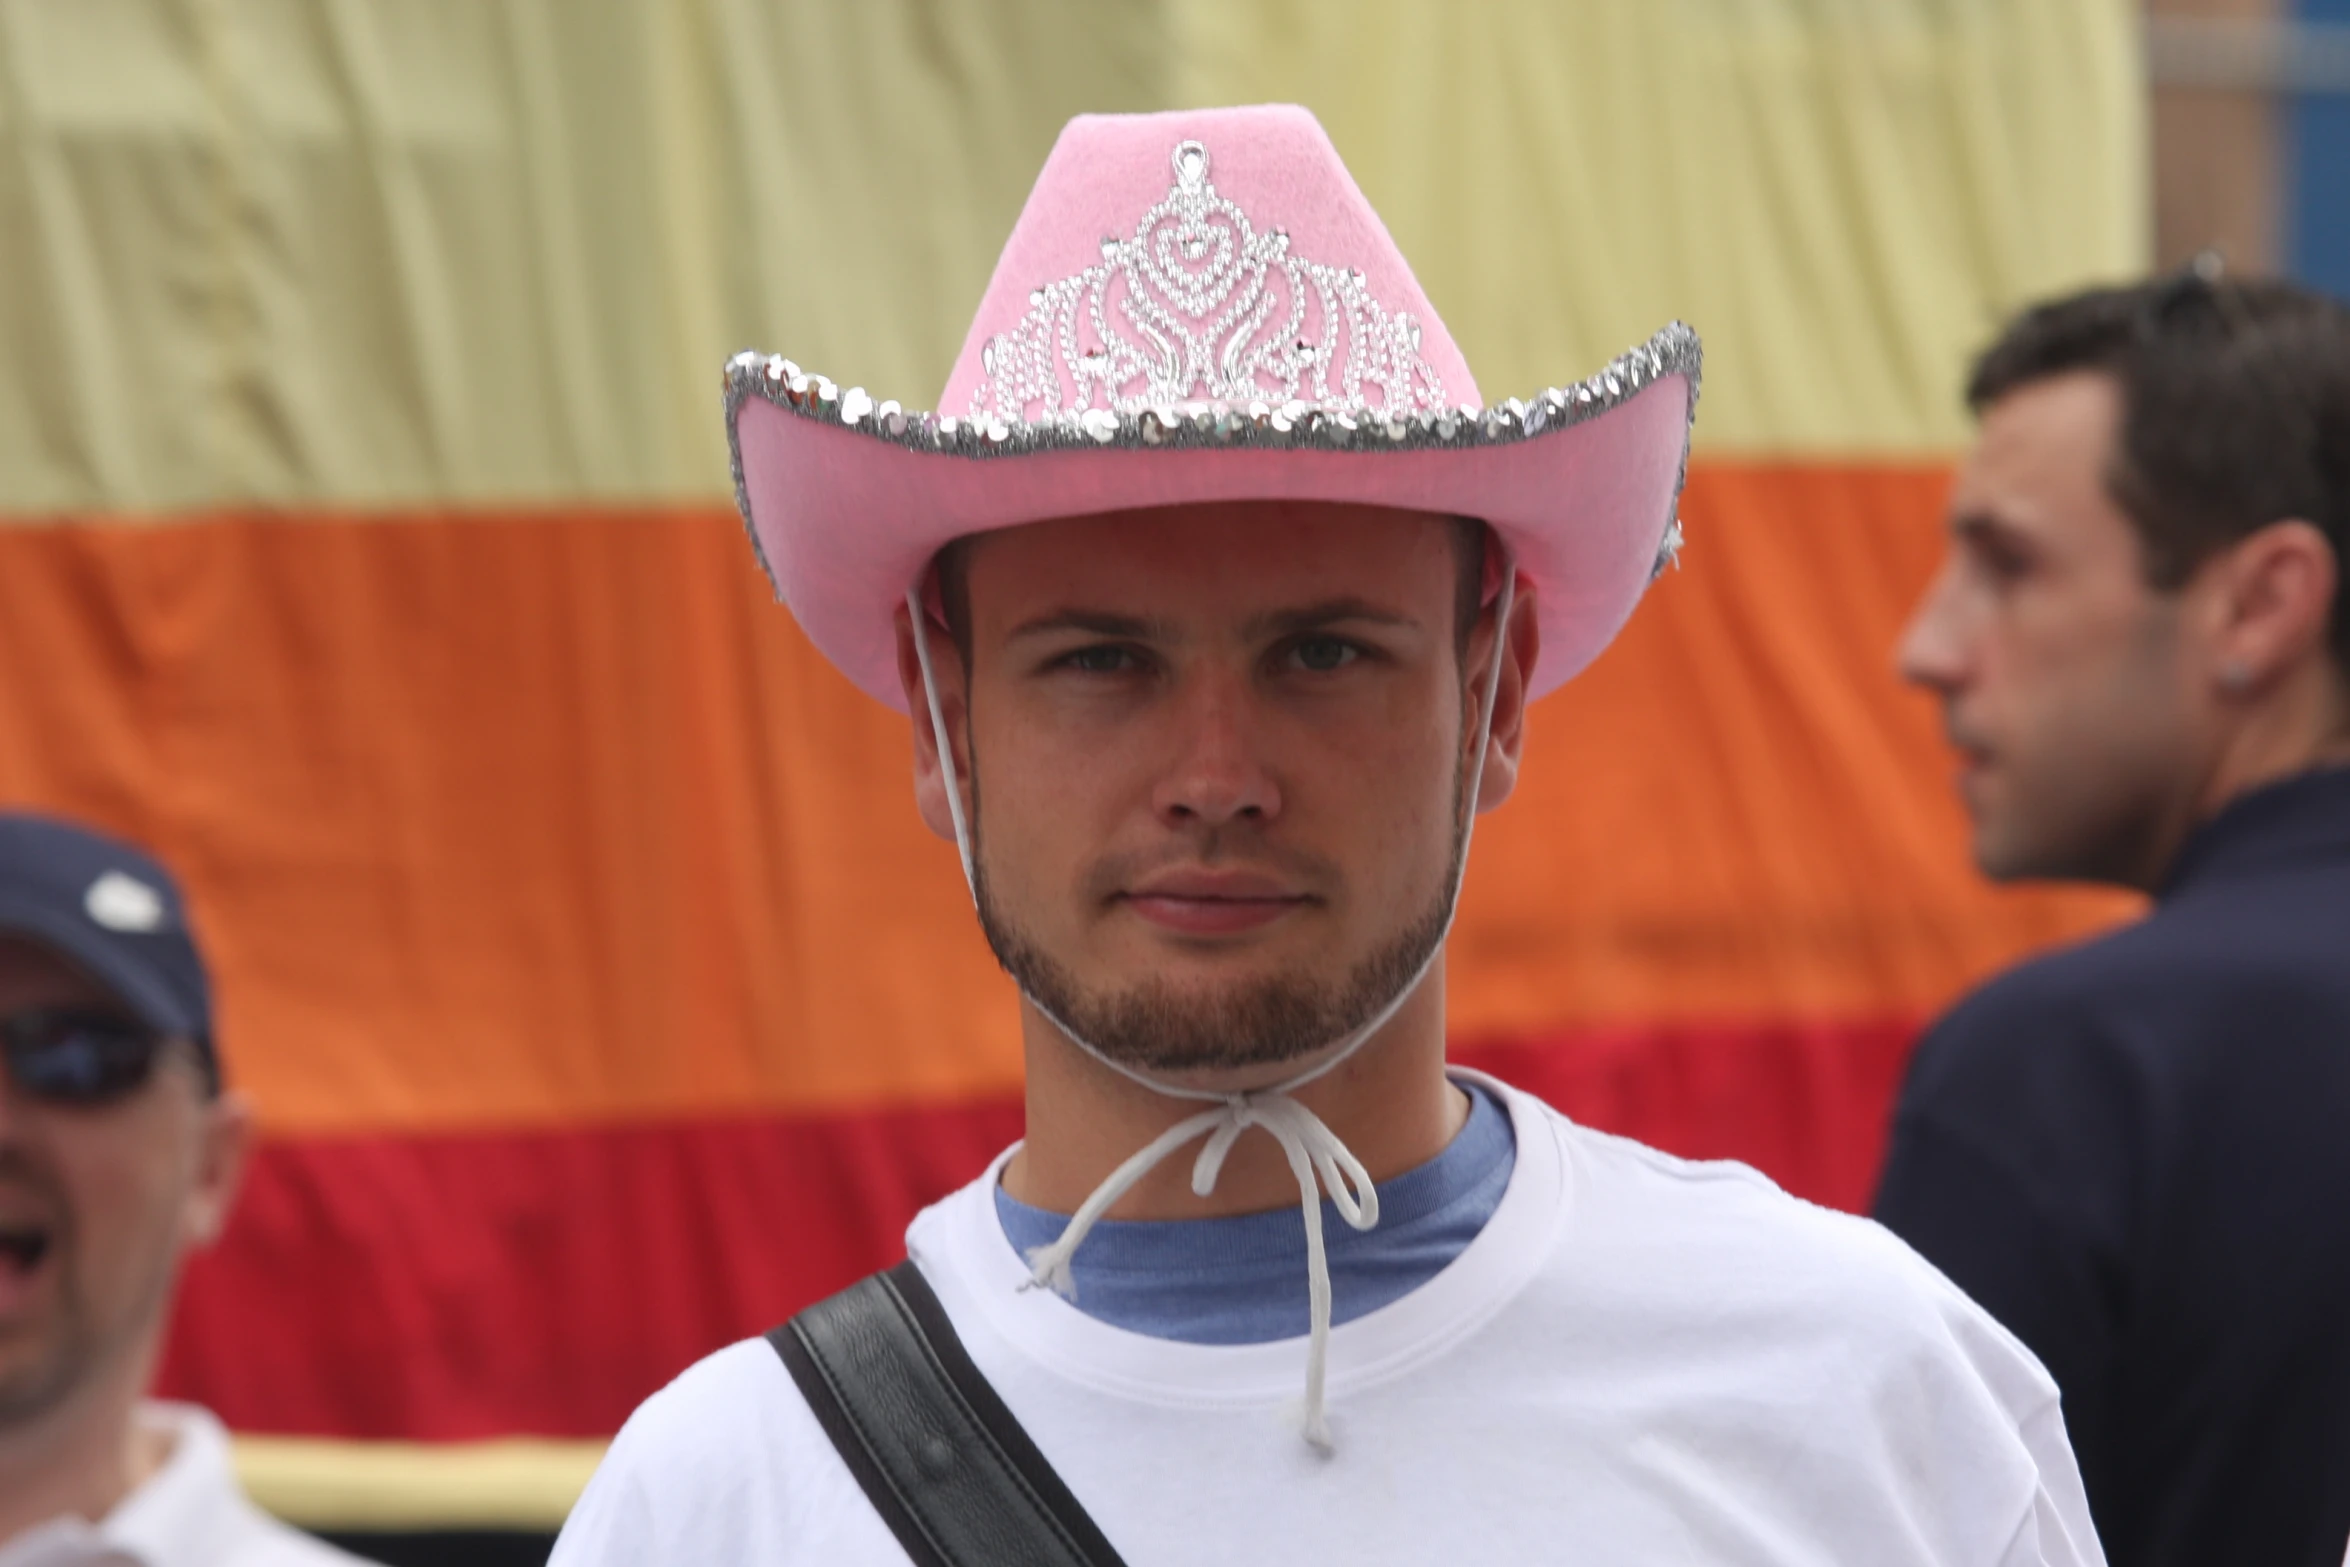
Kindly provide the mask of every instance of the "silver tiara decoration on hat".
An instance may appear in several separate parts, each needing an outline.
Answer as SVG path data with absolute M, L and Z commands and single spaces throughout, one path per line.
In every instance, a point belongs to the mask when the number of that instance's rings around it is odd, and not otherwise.
M 1608 415 L 1668 378 L 1680 378 L 1687 389 L 1685 420 L 1693 424 L 1703 365 L 1703 348 L 1695 330 L 1676 320 L 1581 381 L 1483 407 L 1353 410 L 1265 399 L 1190 401 L 1130 409 L 1063 410 L 1039 419 L 988 414 L 967 417 L 917 411 L 805 369 L 782 355 L 745 350 L 727 360 L 722 385 L 737 509 L 750 529 L 751 511 L 743 466 L 739 420 L 744 404 L 755 399 L 799 419 L 842 429 L 917 453 L 964 459 L 1017 459 L 1048 452 L 1102 449 L 1140 451 L 1318 450 L 1370 454 L 1482 448 L 1542 439 Z M 1683 530 L 1671 515 L 1653 567 L 1658 573 L 1677 561 Z M 767 560 L 753 528 L 751 542 L 764 568 Z
M 1143 215 L 1130 239 L 1104 238 L 1101 263 L 1034 291 L 1021 323 L 982 345 L 983 378 L 972 394 L 971 417 L 1019 421 L 1062 414 L 1065 387 L 1074 389 L 1069 407 L 1127 413 L 1193 401 L 1302 403 L 1327 412 L 1402 414 L 1445 406 L 1444 384 L 1420 353 L 1420 326 L 1409 313 L 1389 311 L 1370 295 L 1363 273 L 1302 259 L 1279 228 L 1259 233 L 1236 204 L 1219 194 L 1208 177 L 1209 155 L 1202 142 L 1187 139 L 1173 150 L 1174 183 L 1167 196 Z

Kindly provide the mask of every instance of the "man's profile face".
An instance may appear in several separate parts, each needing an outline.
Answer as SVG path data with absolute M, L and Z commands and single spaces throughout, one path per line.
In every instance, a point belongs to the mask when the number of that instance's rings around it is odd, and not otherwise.
M 190 1243 L 210 1238 L 224 1212 L 244 1143 L 244 1110 L 234 1100 L 209 1098 L 185 1043 L 169 1050 L 145 1083 L 120 1100 L 89 1106 L 43 1102 L 0 1075 L 0 1428 L 42 1415 L 102 1374 L 139 1358 L 151 1344 L 182 1253 Z M 122 1015 L 125 1009 L 106 990 L 45 946 L 0 934 L 0 1015 L 28 1008 L 67 1008 Z
M 1000 959 L 1047 1010 L 1112 1057 L 1154 1071 L 1267 1066 L 1303 1057 L 1364 1025 L 1417 974 L 1441 939 L 1450 906 L 1480 672 L 1490 660 L 1491 627 L 1479 624 L 1465 660 L 1456 646 L 1459 554 L 1449 519 L 1377 508 L 1258 503 L 1177 508 L 1039 523 L 972 540 L 962 563 L 971 645 L 967 730 L 981 916 Z M 933 660 L 952 696 L 961 668 L 952 656 Z
M 1950 501 L 1950 546 L 1939 575 L 1914 613 L 1899 650 L 1902 673 L 1940 697 L 1950 740 L 1960 753 L 1960 790 L 1974 823 L 1974 856 L 1992 878 L 2065 877 L 2148 885 L 2177 807 L 2180 777 L 2200 744 L 2177 598 L 2148 586 L 2141 540 L 2106 484 L 2121 416 L 2120 389 L 2103 373 L 2075 372 L 2025 384 L 1984 410 L 1977 443 L 1959 471 Z

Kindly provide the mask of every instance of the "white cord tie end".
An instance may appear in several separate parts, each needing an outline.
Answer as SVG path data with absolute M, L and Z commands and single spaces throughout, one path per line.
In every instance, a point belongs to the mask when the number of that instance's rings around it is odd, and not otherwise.
M 1072 1263 L 1075 1247 L 1068 1244 L 1066 1230 L 1061 1240 L 1029 1249 L 1024 1255 L 1032 1274 L 1023 1289 L 1044 1289 L 1074 1303 L 1076 1292 Z
M 1325 1407 L 1318 1401 L 1308 1410 L 1302 1432 L 1305 1441 L 1325 1458 L 1335 1456 L 1335 1445 L 1330 1432 Z

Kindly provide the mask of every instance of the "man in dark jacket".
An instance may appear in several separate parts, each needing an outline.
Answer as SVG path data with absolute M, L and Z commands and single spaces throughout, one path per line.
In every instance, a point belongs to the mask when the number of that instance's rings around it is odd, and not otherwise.
M 2208 265 L 2157 284 L 2093 291 L 2030 309 L 1981 357 L 1968 391 L 1981 431 L 1953 489 L 1950 554 L 1902 642 L 1902 672 L 1941 698 L 1981 867 L 1994 879 L 2069 878 L 2140 888 L 2156 900 L 2144 922 L 2012 970 L 1962 1002 L 1920 1044 L 1902 1096 L 1876 1214 L 2036 1350 L 2059 1385 L 2094 1515 L 2114 1567 L 2219 1562 L 2337 1567 L 2350 1536 L 2350 610 L 2340 586 L 2350 537 L 2350 310 L 2284 283 L 2222 281 Z

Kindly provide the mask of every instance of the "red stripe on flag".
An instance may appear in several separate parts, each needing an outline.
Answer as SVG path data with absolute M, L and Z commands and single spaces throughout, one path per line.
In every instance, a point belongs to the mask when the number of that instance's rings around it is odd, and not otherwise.
M 1544 1040 L 1468 1043 L 1453 1051 L 1455 1060 L 1537 1094 L 1583 1125 L 1618 1133 L 1689 1159 L 1735 1159 L 1755 1166 L 1797 1196 L 1852 1212 L 1866 1209 L 1883 1159 L 1893 1100 L 1919 1027 L 1912 1021 L 1591 1027 Z
M 168 1394 L 207 1403 L 238 1430 L 453 1441 L 511 1434 L 609 1435 L 637 1403 L 702 1354 L 755 1332 L 902 1254 L 902 1230 L 921 1207 L 975 1176 L 1022 1128 L 1019 1102 L 1006 1099 L 931 1109 L 503 1134 L 407 1135 L 269 1142 L 259 1150 L 229 1236 L 188 1273 L 162 1382 Z M 1887 1109 L 1913 1031 L 1904 1022 L 1588 1029 L 1550 1039 L 1470 1044 L 1458 1059 L 1540 1094 L 1580 1121 L 1689 1156 L 1744 1158 L 1803 1196 L 1852 1207 L 1864 1202 L 1882 1150 Z
M 506 1134 L 400 1135 L 265 1143 L 258 1151 L 228 1236 L 188 1271 L 162 1382 L 170 1394 L 206 1403 L 238 1430 L 392 1439 L 455 1440 L 515 1434 L 608 1436 L 640 1400 L 704 1353 L 779 1322 L 801 1306 L 901 1257 L 903 1227 L 922 1206 L 969 1180 L 1022 1128 L 1020 1104 L 1006 1100 L 937 1109 Z

